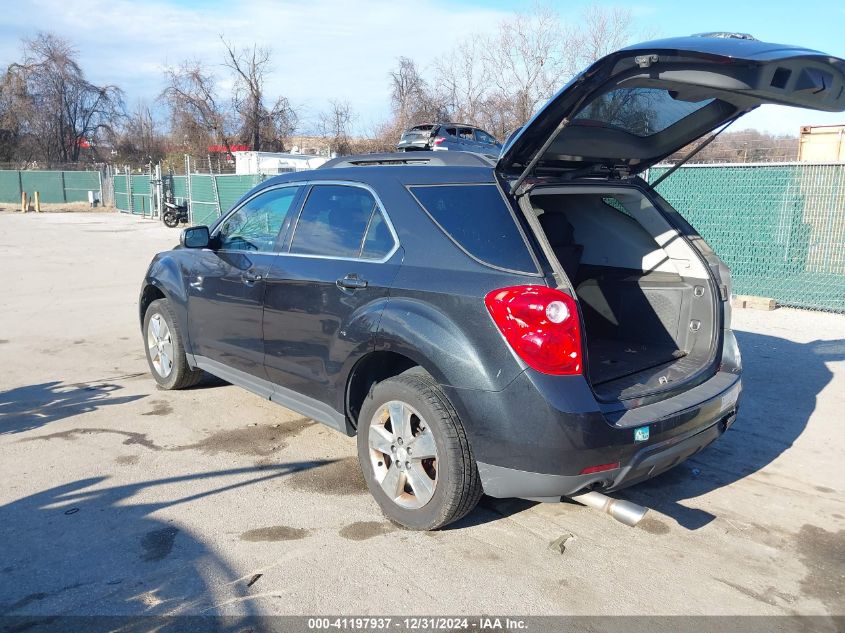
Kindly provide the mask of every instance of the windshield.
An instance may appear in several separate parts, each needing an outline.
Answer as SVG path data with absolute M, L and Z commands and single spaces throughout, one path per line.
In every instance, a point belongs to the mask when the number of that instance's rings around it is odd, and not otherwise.
M 641 88 L 622 88 L 610 90 L 591 102 L 574 117 L 574 121 L 582 125 L 600 125 L 616 128 L 640 137 L 646 137 L 662 131 L 686 117 L 711 103 L 713 99 L 698 101 L 683 101 L 675 98 L 672 92 L 664 89 L 639 87 Z

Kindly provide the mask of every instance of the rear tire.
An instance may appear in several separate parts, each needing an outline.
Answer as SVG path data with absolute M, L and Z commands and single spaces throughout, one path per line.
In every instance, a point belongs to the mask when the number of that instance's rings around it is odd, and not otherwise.
M 188 364 L 184 348 L 183 337 L 178 327 L 176 317 L 167 299 L 159 299 L 152 302 L 146 311 L 143 326 L 143 332 L 146 354 L 151 373 L 160 388 L 167 390 L 184 389 L 195 385 L 202 379 L 203 371 L 191 368 Z
M 388 519 L 404 527 L 415 530 L 434 530 L 461 519 L 475 508 L 483 492 L 477 468 L 463 424 L 446 396 L 430 375 L 413 370 L 374 385 L 361 407 L 358 430 L 358 455 L 363 474 L 371 493 Z

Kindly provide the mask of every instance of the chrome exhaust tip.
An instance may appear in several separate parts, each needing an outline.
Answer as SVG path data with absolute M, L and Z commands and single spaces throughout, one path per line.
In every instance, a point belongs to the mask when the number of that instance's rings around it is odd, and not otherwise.
M 569 498 L 586 506 L 605 512 L 618 521 L 630 527 L 636 526 L 644 517 L 649 509 L 632 502 L 624 500 L 615 499 L 595 491 L 591 491 L 585 493 L 574 495 Z

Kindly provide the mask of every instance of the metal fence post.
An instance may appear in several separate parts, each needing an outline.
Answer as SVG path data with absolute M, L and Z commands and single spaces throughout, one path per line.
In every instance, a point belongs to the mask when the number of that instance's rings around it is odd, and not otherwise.
M 125 167 L 126 181 L 127 209 L 130 214 L 133 214 L 133 211 L 132 186 L 131 174 L 128 165 Z
M 189 217 L 189 222 L 193 225 L 193 211 L 192 190 L 191 181 L 190 158 L 188 154 L 184 154 L 185 162 L 186 186 L 187 201 Z

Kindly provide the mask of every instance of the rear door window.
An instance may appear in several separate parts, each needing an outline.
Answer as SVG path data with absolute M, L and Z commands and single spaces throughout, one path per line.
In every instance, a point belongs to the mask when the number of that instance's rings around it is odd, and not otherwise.
M 536 273 L 537 266 L 529 251 L 524 237 L 511 210 L 503 198 L 497 186 L 493 184 L 458 184 L 454 185 L 411 186 L 410 191 L 435 223 L 465 252 L 480 262 L 500 268 L 514 271 Z
M 314 185 L 310 192 L 297 222 L 289 253 L 330 257 L 380 259 L 386 256 L 393 248 L 395 243 L 373 195 L 367 190 L 360 187 L 341 185 Z
M 462 140 L 466 140 L 473 141 L 474 139 L 474 133 L 472 128 L 458 128 L 458 135 Z

